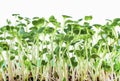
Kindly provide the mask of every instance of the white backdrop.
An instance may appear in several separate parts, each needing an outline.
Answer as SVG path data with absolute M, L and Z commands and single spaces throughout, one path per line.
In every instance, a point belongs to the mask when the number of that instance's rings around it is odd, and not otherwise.
M 62 15 L 69 15 L 73 17 L 74 18 L 78 18 L 76 19 L 82 18 L 87 15 L 92 15 L 93 17 L 93 22 L 96 23 L 104 23 L 105 19 L 110 19 L 118 17 L 120 17 L 120 4 L 119 0 L 0 0 L 0 25 L 2 25 L 4 24 L 6 19 L 11 17 L 11 14 L 16 13 L 18 13 L 22 15 L 22 16 L 29 17 L 39 16 L 40 17 L 49 17 L 50 15 L 54 15 L 59 19 L 63 18 L 60 16 Z

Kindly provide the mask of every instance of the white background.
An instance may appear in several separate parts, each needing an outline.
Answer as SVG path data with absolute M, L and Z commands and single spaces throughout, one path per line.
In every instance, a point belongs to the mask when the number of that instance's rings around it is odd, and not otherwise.
M 72 16 L 72 17 L 77 19 L 82 18 L 87 15 L 92 15 L 93 17 L 93 22 L 96 23 L 104 23 L 105 21 L 105 19 L 112 19 L 118 17 L 120 17 L 120 4 L 119 0 L 0 0 L 0 25 L 6 24 L 5 23 L 6 19 L 12 17 L 10 16 L 14 13 L 18 13 L 22 15 L 21 16 L 29 17 L 33 17 L 37 16 L 42 17 L 49 17 L 51 15 L 55 15 L 58 19 L 62 19 L 61 15 L 68 15 Z

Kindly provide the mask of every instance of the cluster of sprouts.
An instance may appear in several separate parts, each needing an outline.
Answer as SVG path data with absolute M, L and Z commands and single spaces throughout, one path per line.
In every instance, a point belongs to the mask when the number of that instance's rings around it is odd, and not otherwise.
M 14 25 L 10 20 L 7 19 L 7 24 L 1 27 L 0 28 L 0 81 L 120 81 L 120 31 L 119 33 L 120 27 L 120 18 L 116 18 L 112 20 L 107 20 L 105 24 L 101 25 L 102 24 L 91 24 L 92 16 L 86 16 L 83 18 L 77 20 L 73 20 L 71 16 L 63 15 L 62 14 L 63 20 L 64 21 L 60 22 L 53 16 L 51 16 L 47 19 L 45 18 L 35 17 L 31 19 L 26 17 L 22 17 L 18 14 L 14 14 L 12 15 L 15 17 L 15 21 Z

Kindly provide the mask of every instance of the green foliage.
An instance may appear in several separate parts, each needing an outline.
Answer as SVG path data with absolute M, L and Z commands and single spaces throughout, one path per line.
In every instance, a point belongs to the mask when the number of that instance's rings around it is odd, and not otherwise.
M 23 59 L 24 61 L 28 58 L 27 57 L 26 55 L 23 55 Z
M 32 21 L 32 24 L 37 27 L 41 27 L 43 24 L 44 26 L 45 20 L 44 18 L 39 18 L 37 19 Z
M 97 76 L 100 78 L 104 78 L 100 76 L 101 71 L 107 72 L 106 73 L 110 74 L 115 73 L 116 77 L 119 77 L 120 71 L 120 59 L 119 55 L 120 51 L 120 32 L 115 28 L 120 26 L 120 18 L 116 18 L 112 20 L 107 19 L 107 20 L 106 24 L 100 24 L 96 23 L 92 25 L 90 21 L 94 18 L 90 15 L 84 17 L 84 19 L 81 18 L 77 20 L 73 20 L 71 16 L 66 15 L 62 15 L 63 19 L 63 22 L 59 22 L 53 15 L 46 19 L 44 17 L 40 18 L 41 17 L 35 17 L 32 19 L 25 17 L 20 16 L 20 14 L 12 14 L 15 18 L 15 22 L 14 26 L 12 21 L 8 19 L 6 21 L 7 24 L 1 27 L 0 28 L 0 72 L 6 73 L 6 71 L 9 75 L 13 75 L 13 76 L 21 70 L 22 78 L 27 78 L 23 76 L 30 74 L 28 73 L 32 73 L 32 75 L 31 75 L 34 79 L 34 81 L 36 81 L 36 76 L 40 75 L 41 81 L 47 76 L 52 75 L 48 78 L 59 79 L 63 81 L 67 81 L 71 76 L 72 81 L 75 81 L 74 77 L 81 78 L 81 81 L 82 81 L 86 80 L 85 76 L 89 75 L 93 78 Z M 16 70 L 18 71 L 12 71 L 16 66 Z M 13 65 L 15 64 L 15 67 Z M 87 73 L 90 72 L 90 74 Z M 77 75 L 79 74 L 80 76 Z M 82 78 L 84 77 L 85 79 Z
M 71 57 L 73 58 L 70 58 L 72 66 L 75 67 L 79 64 L 78 63 L 75 58 L 76 57 Z
M 10 60 L 14 60 L 15 58 L 15 56 L 13 54 L 11 57 L 10 55 Z
M 67 15 L 63 15 L 61 16 L 65 19 L 68 18 L 72 18 L 72 17 Z
M 85 21 L 92 20 L 93 17 L 91 16 L 85 16 L 85 18 L 83 19 L 87 20 Z
M 49 21 L 50 22 L 57 27 L 60 27 L 60 23 L 56 20 L 54 16 L 50 16 Z

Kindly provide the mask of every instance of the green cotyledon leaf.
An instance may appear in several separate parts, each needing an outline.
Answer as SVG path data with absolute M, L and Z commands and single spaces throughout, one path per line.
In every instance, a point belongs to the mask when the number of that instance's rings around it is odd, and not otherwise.
M 43 66 L 47 64 L 48 63 L 44 60 L 43 59 L 41 63 Z
M 85 16 L 84 18 L 86 21 L 91 20 L 92 20 L 93 17 L 91 16 Z
M 70 58 L 72 66 L 75 67 L 79 64 L 78 63 L 75 58 L 76 57 L 71 57 L 73 58 Z
M 44 18 L 40 18 L 36 20 L 34 20 L 33 19 L 32 24 L 37 27 L 39 27 L 37 28 L 41 27 L 43 24 L 44 26 L 45 20 Z
M 61 16 L 65 19 L 68 18 L 72 18 L 72 17 L 67 15 L 63 15 Z
M 57 27 L 60 27 L 60 22 L 58 22 L 56 18 L 52 15 L 51 17 L 50 15 L 49 22 L 50 22 Z
M 11 61 L 15 59 L 15 56 L 13 55 L 11 55 L 10 58 Z
M 27 57 L 26 55 L 23 55 L 23 59 L 24 61 L 28 58 Z

